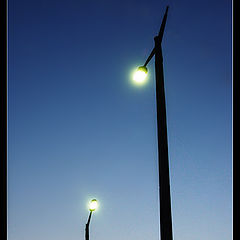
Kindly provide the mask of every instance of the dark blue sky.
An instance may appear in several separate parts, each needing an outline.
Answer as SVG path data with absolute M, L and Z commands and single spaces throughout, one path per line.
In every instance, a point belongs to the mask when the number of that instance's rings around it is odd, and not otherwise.
M 157 152 L 155 88 L 154 58 L 149 65 L 149 77 L 147 83 L 141 87 L 133 85 L 130 75 L 137 66 L 143 64 L 154 46 L 153 38 L 157 35 L 166 6 L 169 5 L 169 12 L 162 45 L 163 49 L 168 132 L 173 228 L 174 240 L 222 240 L 231 239 L 232 233 L 232 23 L 232 2 L 226 0 L 178 1 L 140 1 L 130 0 L 114 1 L 106 0 L 98 1 L 54 0 L 48 1 L 8 0 L 8 41 L 9 45 L 8 92 L 8 226 L 9 240 L 66 240 L 84 239 L 84 228 L 88 217 L 87 202 L 93 197 L 99 200 L 100 208 L 93 216 L 90 229 L 90 240 L 133 240 L 158 239 L 159 231 Z

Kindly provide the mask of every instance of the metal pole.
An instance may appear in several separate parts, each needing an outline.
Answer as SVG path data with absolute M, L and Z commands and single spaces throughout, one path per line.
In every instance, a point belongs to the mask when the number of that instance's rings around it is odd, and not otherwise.
M 163 32 L 154 38 L 155 42 L 155 63 L 156 85 L 156 91 L 157 113 L 157 120 L 158 142 L 158 155 L 159 177 L 159 188 L 160 210 L 160 224 L 161 240 L 173 240 L 172 231 L 171 203 L 170 192 L 169 172 L 168 153 L 167 125 L 166 114 L 166 108 L 165 99 L 164 84 L 163 65 L 162 50 L 161 46 L 162 36 Z M 167 9 L 165 15 L 166 17 Z
M 85 240 L 89 240 L 89 226 L 92 214 L 92 211 L 90 211 L 90 212 L 87 223 L 85 229 Z

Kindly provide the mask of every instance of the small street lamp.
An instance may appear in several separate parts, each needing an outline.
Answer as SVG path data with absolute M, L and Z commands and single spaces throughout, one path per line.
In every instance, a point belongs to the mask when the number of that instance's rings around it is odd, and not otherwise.
M 90 203 L 89 204 L 89 211 L 90 211 L 87 223 L 86 222 L 85 233 L 85 240 L 89 240 L 89 226 L 92 214 L 92 212 L 96 210 L 98 207 L 98 203 L 96 199 L 92 199 Z

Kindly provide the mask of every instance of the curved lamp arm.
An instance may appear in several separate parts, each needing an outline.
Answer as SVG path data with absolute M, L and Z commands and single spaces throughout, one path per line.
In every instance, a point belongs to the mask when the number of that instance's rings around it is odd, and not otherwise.
M 157 37 L 158 37 L 160 42 L 162 41 L 164 31 L 166 23 L 168 11 L 169 6 L 167 6 L 166 9 L 163 19 L 160 29 L 159 33 Z M 154 48 L 147 59 L 144 65 L 146 67 L 150 60 L 151 60 L 155 53 L 155 48 Z

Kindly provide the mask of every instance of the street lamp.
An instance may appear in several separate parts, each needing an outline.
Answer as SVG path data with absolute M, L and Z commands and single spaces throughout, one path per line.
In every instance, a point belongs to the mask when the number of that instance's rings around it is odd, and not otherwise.
M 159 34 L 154 38 L 155 46 L 143 66 L 139 67 L 135 75 L 134 81 L 141 81 L 142 77 L 147 74 L 147 64 L 155 54 L 155 64 L 156 86 L 157 124 L 158 142 L 158 157 L 159 179 L 159 189 L 160 211 L 160 226 L 161 240 L 173 240 L 172 227 L 171 207 L 170 188 L 169 173 L 168 150 L 167 129 L 165 95 L 164 88 L 163 61 L 161 44 L 165 26 L 167 17 L 168 10 L 168 6 L 167 6 L 160 29 Z
M 92 214 L 92 212 L 96 210 L 98 207 L 98 203 L 96 199 L 92 199 L 89 204 L 89 211 L 90 211 L 88 219 L 85 230 L 85 240 L 89 240 L 89 226 Z
M 141 84 L 145 82 L 147 75 L 148 70 L 147 70 L 146 66 L 140 66 L 134 73 L 133 75 L 133 79 L 136 83 Z

